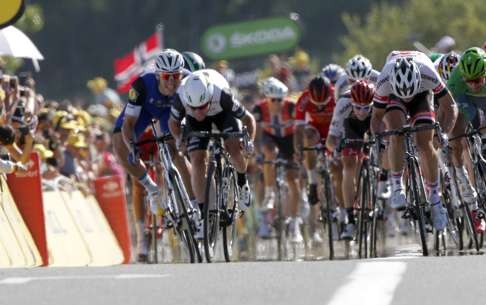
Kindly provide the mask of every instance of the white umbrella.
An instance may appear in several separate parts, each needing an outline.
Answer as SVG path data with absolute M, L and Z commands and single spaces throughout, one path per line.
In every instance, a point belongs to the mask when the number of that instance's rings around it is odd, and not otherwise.
M 39 70 L 37 60 L 43 60 L 44 58 L 37 48 L 33 43 L 24 33 L 13 26 L 8 26 L 0 31 L 0 55 L 6 55 L 18 58 L 28 58 L 32 59 L 36 70 Z

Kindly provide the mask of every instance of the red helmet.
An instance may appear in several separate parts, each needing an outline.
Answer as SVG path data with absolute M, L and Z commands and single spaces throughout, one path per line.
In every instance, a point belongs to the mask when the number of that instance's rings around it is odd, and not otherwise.
M 324 103 L 329 100 L 332 94 L 332 86 L 330 81 L 327 77 L 317 76 L 310 81 L 308 88 L 310 94 L 313 102 L 318 103 Z
M 351 90 L 351 96 L 353 100 L 354 103 L 366 105 L 370 104 L 372 102 L 374 94 L 375 94 L 375 88 L 374 84 L 370 83 L 363 79 L 362 80 L 358 80 L 352 85 Z

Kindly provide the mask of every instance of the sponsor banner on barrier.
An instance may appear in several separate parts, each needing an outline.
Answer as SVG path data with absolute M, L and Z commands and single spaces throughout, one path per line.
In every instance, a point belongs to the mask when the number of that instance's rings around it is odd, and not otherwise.
M 31 233 L 37 247 L 42 258 L 43 265 L 48 265 L 48 254 L 45 227 L 45 225 L 41 180 L 40 167 L 40 160 L 37 152 L 33 152 L 27 164 L 27 171 L 24 173 L 15 173 L 7 175 L 7 180 L 8 186 L 16 204 L 28 228 Z
M 96 198 L 118 241 L 124 256 L 124 263 L 129 263 L 131 258 L 131 240 L 130 236 L 124 186 L 122 182 L 122 177 L 118 176 L 108 176 L 95 179 L 95 188 Z

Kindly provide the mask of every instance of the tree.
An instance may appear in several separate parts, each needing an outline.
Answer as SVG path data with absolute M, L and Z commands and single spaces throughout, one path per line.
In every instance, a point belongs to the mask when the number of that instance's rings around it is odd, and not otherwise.
M 340 39 L 345 49 L 342 53 L 333 55 L 339 63 L 345 63 L 349 58 L 357 53 L 367 56 L 378 69 L 382 67 L 385 57 L 391 50 L 402 49 L 414 49 L 412 43 L 417 40 L 426 45 L 431 46 L 444 35 L 451 35 L 456 41 L 456 49 L 462 50 L 471 46 L 482 45 L 486 31 L 486 23 L 482 22 L 482 17 L 486 15 L 486 7 L 482 0 L 471 0 L 467 1 L 457 0 L 432 0 L 428 1 L 418 0 L 409 0 L 400 5 L 382 3 L 373 5 L 370 11 L 365 18 L 345 13 L 342 17 L 348 33 Z

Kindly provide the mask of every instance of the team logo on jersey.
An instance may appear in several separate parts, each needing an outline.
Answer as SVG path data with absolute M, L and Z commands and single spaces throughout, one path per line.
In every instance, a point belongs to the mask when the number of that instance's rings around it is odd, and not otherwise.
M 130 88 L 128 95 L 129 100 L 136 100 L 139 94 L 134 88 Z

